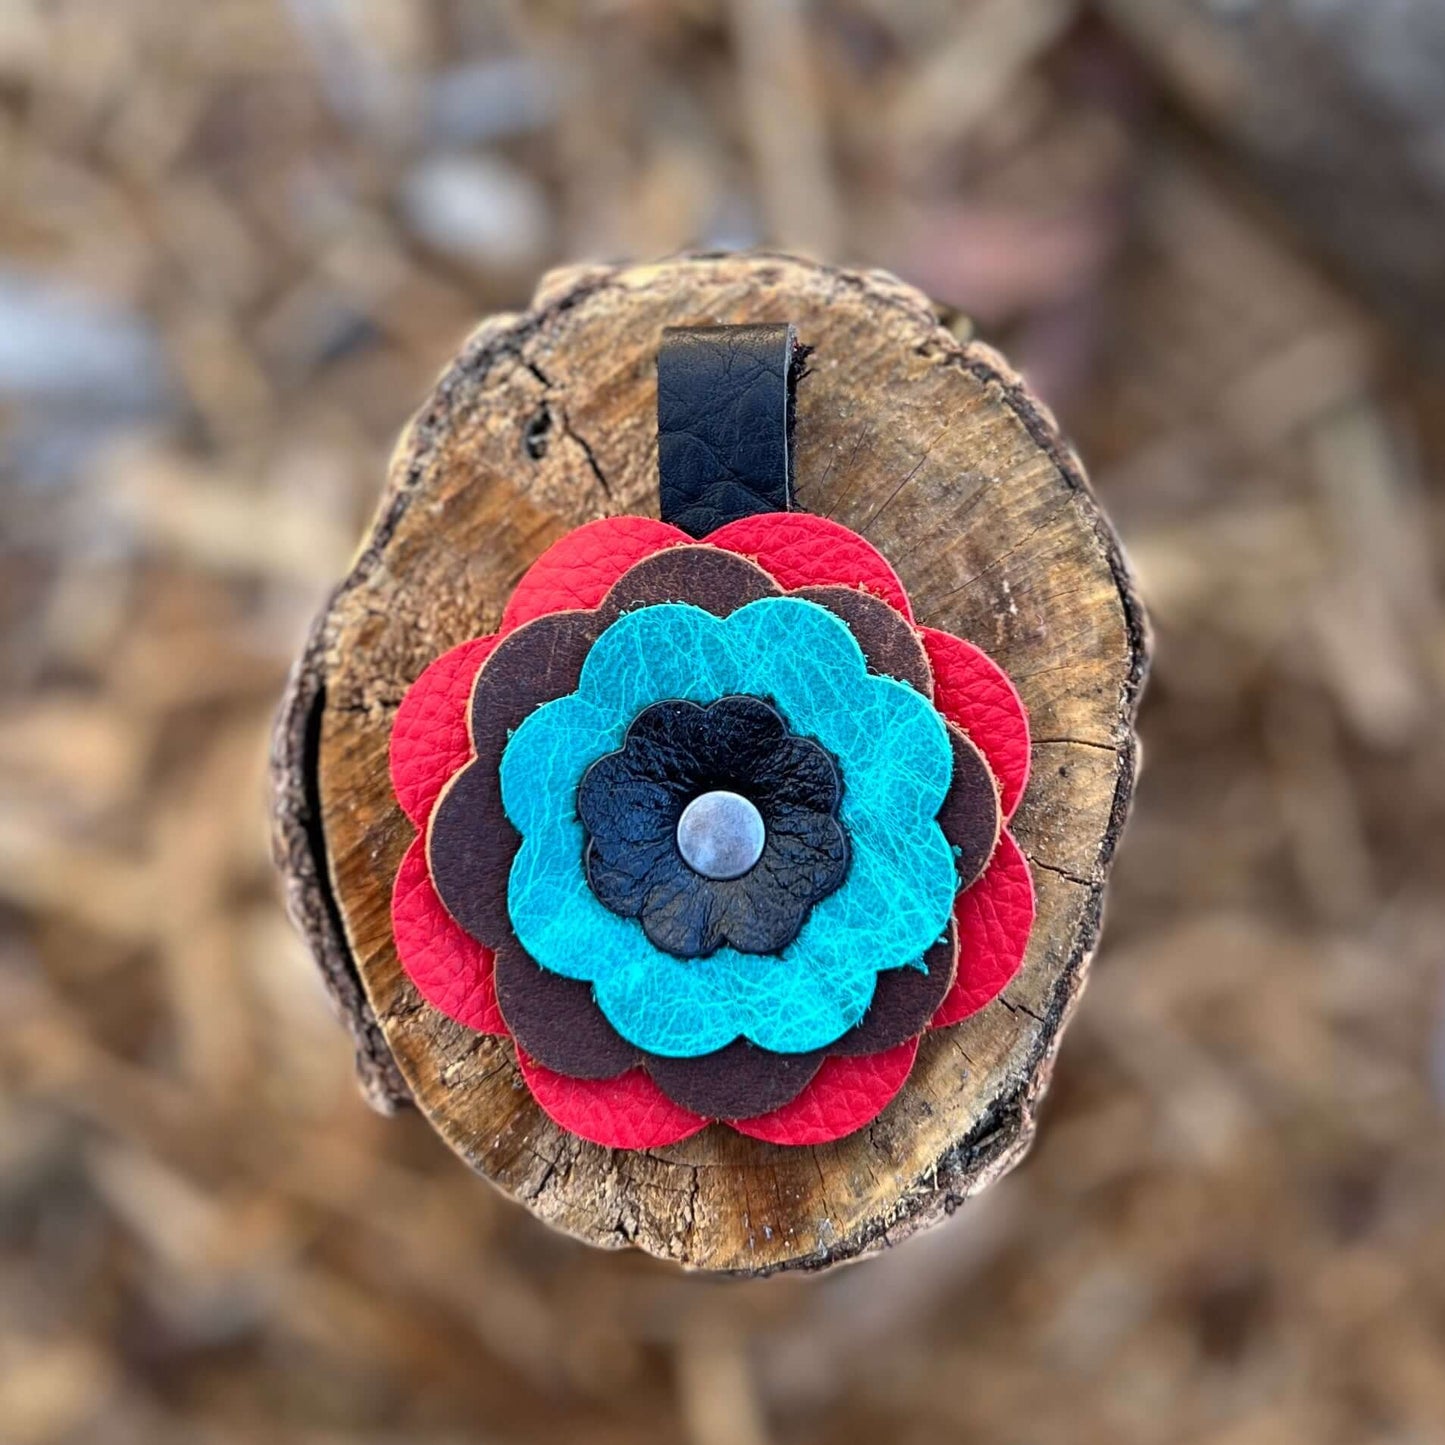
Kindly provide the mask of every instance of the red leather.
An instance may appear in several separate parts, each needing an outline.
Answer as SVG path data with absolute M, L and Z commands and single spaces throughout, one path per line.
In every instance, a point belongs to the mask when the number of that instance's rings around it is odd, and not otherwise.
M 430 664 L 406 693 L 395 717 L 389 748 L 390 773 L 395 793 L 405 813 L 418 828 L 424 828 L 437 799 L 449 778 L 471 757 L 471 743 L 467 724 L 468 704 L 475 678 L 482 663 L 501 639 L 496 634 L 461 643 Z
M 525 1083 L 543 1110 L 562 1128 L 603 1147 L 627 1149 L 655 1148 L 680 1141 L 703 1129 L 709 1121 L 684 1109 L 667 1098 L 640 1067 L 609 1080 L 587 1081 L 570 1078 L 539 1065 L 518 1050 L 517 1058 Z
M 920 629 L 934 674 L 934 704 L 943 715 L 960 727 L 981 751 L 998 780 L 1001 806 L 1005 820 L 1012 816 L 1026 787 L 1030 765 L 1030 739 L 1026 710 L 1008 675 L 978 647 L 946 632 L 926 627 Z
M 424 836 L 415 839 L 399 867 L 393 893 L 392 912 L 394 938 L 401 964 L 423 998 L 450 1018 L 480 1033 L 504 1035 L 508 1032 L 493 989 L 493 952 L 467 935 L 447 913 L 431 881 L 427 868 Z
M 711 545 L 743 555 L 756 562 L 788 591 L 808 586 L 839 584 L 858 587 L 886 601 L 911 621 L 913 611 L 901 582 L 883 555 L 850 529 L 821 516 L 798 512 L 758 514 L 727 524 L 702 539 Z
M 561 538 L 538 557 L 518 584 L 502 615 L 501 634 L 537 617 L 564 610 L 597 608 L 610 588 L 633 564 L 668 546 L 693 542 L 693 538 L 678 528 L 654 519 L 636 516 L 615 516 L 584 524 Z
M 1003 833 L 986 871 L 974 885 L 959 896 L 954 914 L 959 940 L 958 964 L 954 984 L 931 1021 L 931 1028 L 947 1027 L 973 1014 L 997 997 L 1021 966 L 1035 915 L 1035 897 L 1030 869 L 1020 849 L 1009 834 Z
M 881 1053 L 856 1057 L 832 1057 L 825 1060 L 816 1076 L 793 1101 L 770 1113 L 746 1120 L 730 1121 L 730 1126 L 743 1134 L 769 1142 L 786 1145 L 822 1144 L 842 1138 L 869 1124 L 900 1091 L 911 1070 L 920 1040 L 915 1038 Z

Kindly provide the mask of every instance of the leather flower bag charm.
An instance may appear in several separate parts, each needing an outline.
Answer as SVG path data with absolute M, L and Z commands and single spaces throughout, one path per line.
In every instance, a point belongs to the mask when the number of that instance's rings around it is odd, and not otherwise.
M 916 1165 L 941 1158 L 933 1120 L 972 1090 L 977 1131 L 985 1098 L 1008 1097 L 1010 1075 L 1040 1081 L 1091 943 L 1112 832 L 1096 839 L 1099 863 L 1055 862 L 1014 835 L 1024 808 L 1041 840 L 1078 825 L 1061 803 L 1071 766 L 1085 767 L 1116 834 L 1132 782 L 1132 707 L 1143 668 L 1143 625 L 1110 540 L 1110 606 L 1137 629 L 1111 703 L 1121 723 L 1111 739 L 1086 737 L 1056 679 L 1037 673 L 1052 743 L 1031 745 L 1029 711 L 1007 658 L 1030 658 L 1005 623 L 969 628 L 935 600 L 954 596 L 928 504 L 900 530 L 869 527 L 911 484 L 895 472 L 850 496 L 811 480 L 849 462 L 838 437 L 821 434 L 833 407 L 798 408 L 855 364 L 856 354 L 786 323 L 656 327 L 656 462 L 652 498 L 554 534 L 492 599 L 460 609 L 491 623 L 461 635 L 457 607 L 425 612 L 453 635 L 412 671 L 366 748 L 383 744 L 390 796 L 347 797 L 327 780 L 327 695 L 311 701 L 309 858 L 325 835 L 334 948 L 361 954 L 359 1003 L 327 968 L 347 1014 L 375 1032 L 362 1044 L 376 1092 L 413 1096 L 473 1162 L 517 1192 L 520 1148 L 573 1170 L 593 1147 L 646 1162 L 606 1176 L 609 1209 L 668 1212 L 667 1199 L 648 1196 L 660 1168 L 748 1170 L 832 1146 L 853 1163 L 809 1238 L 748 1255 L 740 1240 L 771 1205 L 720 1205 L 712 1227 L 690 1206 L 686 1245 L 641 1243 L 696 1263 L 732 1268 L 844 1257 L 884 1237 L 857 1223 L 941 1211 Z M 396 622 L 358 615 L 324 646 L 374 649 Z M 529 1204 L 585 1237 L 596 1237 L 578 1194 L 550 1212 L 540 1191 Z M 545 392 L 532 435 L 576 436 L 576 410 L 555 411 Z M 1084 491 L 1065 487 L 1055 513 L 1056 549 L 1071 543 Z M 1012 443 L 1062 470 L 1072 459 L 1022 426 Z M 503 549 L 532 521 L 515 510 L 489 524 Z M 446 549 L 446 508 L 438 506 L 425 546 Z M 969 561 L 959 592 L 1008 558 Z M 303 724 L 294 699 L 280 732 L 281 752 Z M 1028 1138 L 1025 1118 L 994 1155 L 1001 1162 Z M 487 555 L 488 542 L 468 526 L 455 543 Z M 1066 630 L 1072 622 L 1033 612 L 1030 626 Z M 1008 1002 L 1029 959 L 1041 976 Z M 912 534 L 921 547 L 885 548 L 878 537 Z M 779 1228 L 799 1229 L 798 1217 L 779 1202 Z M 971 482 L 981 508 L 999 483 Z M 416 423 L 464 429 L 461 415 Z M 1047 769 L 1036 806 L 1030 767 Z M 928 593 L 923 605 L 901 578 L 912 575 Z M 424 648 L 432 626 L 405 639 Z
M 669 330 L 658 360 L 659 521 L 624 515 L 582 525 L 546 550 L 516 585 L 497 631 L 442 654 L 406 693 L 391 734 L 390 765 L 397 796 L 418 832 L 398 871 L 391 915 L 400 962 L 423 999 L 468 1029 L 511 1037 L 527 1089 L 560 1127 L 600 1145 L 638 1150 L 676 1143 L 714 1122 L 783 1146 L 828 1143 L 869 1125 L 906 1083 L 924 1032 L 953 1025 L 992 1001 L 1021 966 L 1036 908 L 1029 868 L 1005 827 L 1027 784 L 1030 756 L 1026 711 L 1006 673 L 971 641 L 917 623 L 899 577 L 875 547 L 839 523 L 789 508 L 793 397 L 805 355 L 789 325 Z

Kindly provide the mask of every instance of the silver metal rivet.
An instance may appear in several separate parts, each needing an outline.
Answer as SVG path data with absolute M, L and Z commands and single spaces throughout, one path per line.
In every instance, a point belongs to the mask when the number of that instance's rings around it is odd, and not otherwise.
M 763 851 L 766 839 L 766 828 L 760 812 L 747 798 L 729 791 L 718 790 L 702 794 L 689 803 L 680 817 L 676 831 L 677 846 L 685 862 L 696 873 L 711 880 L 731 880 L 746 874 L 757 862 Z

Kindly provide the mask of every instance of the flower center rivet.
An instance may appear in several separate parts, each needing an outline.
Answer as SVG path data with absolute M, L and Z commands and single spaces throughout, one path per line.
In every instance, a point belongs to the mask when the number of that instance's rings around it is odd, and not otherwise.
M 763 851 L 766 839 L 766 828 L 761 814 L 752 802 L 738 793 L 716 789 L 694 798 L 683 811 L 676 829 L 677 846 L 684 861 L 695 873 L 712 880 L 729 880 L 741 877 L 755 866 Z

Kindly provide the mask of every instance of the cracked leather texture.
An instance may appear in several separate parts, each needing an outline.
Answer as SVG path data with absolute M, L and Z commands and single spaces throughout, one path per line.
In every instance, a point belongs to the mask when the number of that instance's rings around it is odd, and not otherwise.
M 649 940 L 680 959 L 706 956 L 724 945 L 755 954 L 778 953 L 796 937 L 813 905 L 844 882 L 849 858 L 848 840 L 836 816 L 841 789 L 836 763 L 816 741 L 793 735 L 776 709 L 757 697 L 726 697 L 706 707 L 680 699 L 648 706 L 629 726 L 622 748 L 599 759 L 585 772 L 578 793 L 578 813 L 588 836 L 585 869 L 592 892 L 612 912 L 639 919 Z M 691 870 L 675 845 L 678 820 L 691 799 L 718 788 L 744 795 L 756 805 L 767 828 L 762 855 L 746 875 L 731 879 L 707 879 Z
M 658 358 L 658 456 L 661 518 L 699 538 L 728 522 L 758 513 L 786 512 L 791 506 L 791 437 L 792 401 L 801 357 L 791 325 L 781 324 L 666 329 Z
M 842 618 L 860 641 L 867 638 L 864 649 L 870 671 L 907 682 L 926 697 L 933 697 L 932 668 L 919 633 L 893 606 L 878 597 L 854 587 L 839 584 L 798 588 L 790 594 L 822 605 Z
M 759 1090 L 769 1089 L 768 1098 L 788 1098 L 809 1079 L 798 1074 L 796 1059 L 821 1055 L 783 1055 L 752 1049 L 749 1058 L 754 1076 L 740 1081 L 731 1067 L 741 1043 L 689 1060 L 664 1060 L 635 1049 L 614 1032 L 592 1000 L 589 985 L 544 971 L 520 947 L 503 945 L 495 957 L 495 993 L 507 1027 L 521 1049 L 542 1064 L 561 1073 L 588 1079 L 608 1079 L 640 1063 L 672 1090 L 691 1107 L 712 1117 L 740 1118 L 770 1107 Z M 958 936 L 951 923 L 948 935 L 926 954 L 927 971 L 914 968 L 893 969 L 880 976 L 873 1000 L 860 1023 L 825 1050 L 828 1054 L 855 1056 L 888 1049 L 925 1029 L 954 984 Z M 768 1077 L 765 1059 L 778 1061 L 776 1074 Z
M 862 1020 L 827 1049 L 831 1056 L 860 1057 L 883 1051 L 922 1033 L 951 990 L 956 976 L 957 928 L 951 919 L 945 936 L 924 955 L 924 968 L 908 967 L 881 975 L 872 1001 Z
M 446 786 L 446 806 L 432 814 L 430 847 L 433 867 L 443 855 L 445 882 L 437 881 L 454 914 L 479 939 L 498 939 L 510 933 L 507 893 L 508 876 L 520 842 L 502 807 L 497 769 L 509 732 L 539 705 L 575 690 L 585 655 L 599 630 L 631 607 L 673 600 L 676 586 L 673 555 L 702 553 L 697 601 L 721 616 L 760 596 L 776 595 L 776 588 L 762 571 L 744 559 L 708 548 L 682 547 L 676 553 L 660 552 L 628 570 L 599 597 L 596 612 L 561 611 L 534 618 L 495 643 L 496 667 L 475 671 L 473 688 L 460 669 L 441 666 L 473 645 L 453 649 L 424 673 L 412 690 L 420 695 L 412 710 L 417 717 L 436 717 L 449 738 L 455 733 L 459 711 L 464 744 L 455 775 Z M 394 740 L 393 767 L 414 791 L 412 757 L 399 752 Z M 415 745 L 428 766 L 438 756 L 426 740 L 408 732 L 405 746 Z M 425 827 L 425 816 L 413 820 Z
M 520 948 L 503 946 L 490 974 L 479 974 L 476 959 L 491 961 L 491 954 L 460 929 L 430 885 L 409 896 L 396 928 L 404 965 L 426 1000 L 463 1023 L 497 1025 L 497 1014 L 483 1013 L 470 1001 L 491 986 L 505 1027 L 537 1062 L 588 1080 L 610 1078 L 648 1058 L 621 1039 L 597 1010 L 589 985 L 541 970 Z M 775 584 L 749 560 L 706 546 L 669 545 L 631 569 L 606 593 L 597 614 L 609 621 L 634 606 L 678 599 L 689 591 L 719 616 L 751 601 L 779 593 Z M 683 1079 L 692 1105 L 715 1117 L 737 1117 L 760 1110 L 765 1102 L 805 1082 L 791 1055 L 761 1055 L 779 1060 L 779 1081 L 748 1080 L 742 1098 L 724 1057 L 714 1053 L 689 1061 L 668 1061 L 668 1084 Z M 496 641 L 487 638 L 488 648 L 464 643 L 428 668 L 408 696 L 408 708 L 466 739 L 465 714 L 477 701 L 490 710 L 489 690 L 500 681 L 500 671 L 487 680 L 467 676 Z M 890 1046 L 927 1023 L 918 1001 L 954 973 L 952 955 L 944 957 L 945 976 L 902 968 L 883 974 L 865 1019 L 837 1044 L 840 1051 L 863 1052 L 859 1039 L 875 1047 Z M 817 600 L 849 619 L 873 672 L 893 671 L 882 663 L 906 655 L 911 629 L 893 609 L 850 588 L 816 588 Z M 496 788 L 484 788 L 472 823 L 479 829 L 500 828 L 509 841 L 506 867 L 484 868 L 470 883 L 472 909 L 492 909 L 499 940 L 509 935 L 506 913 L 506 874 L 518 840 L 507 826 Z M 557 688 L 575 687 L 577 667 L 563 676 L 531 675 L 532 695 L 538 702 Z M 457 752 L 441 755 L 420 738 L 427 766 L 457 767 Z M 513 661 L 532 643 L 526 628 L 507 642 Z M 586 615 L 573 612 L 567 625 L 585 636 L 593 626 Z M 925 693 L 932 686 L 913 667 L 910 681 Z M 499 733 L 483 730 L 478 736 L 496 752 Z M 399 751 L 394 761 L 409 778 L 409 761 Z M 557 638 L 553 632 L 546 654 L 557 657 Z M 931 971 L 942 955 L 937 948 L 928 954 Z M 688 573 L 697 586 L 681 586 Z M 754 1075 L 765 1072 L 755 1056 Z M 550 635 L 540 628 L 531 639 Z

